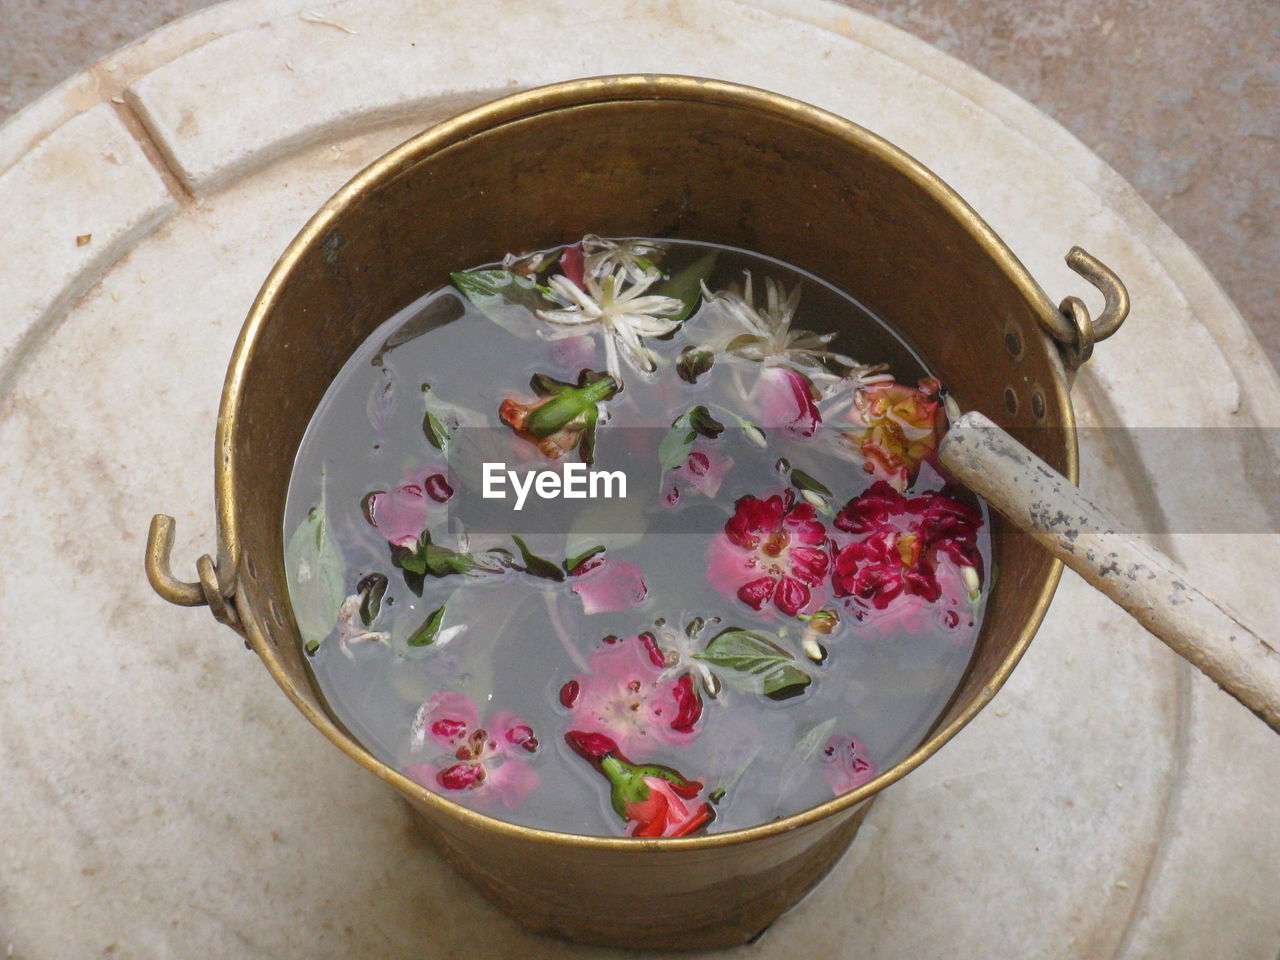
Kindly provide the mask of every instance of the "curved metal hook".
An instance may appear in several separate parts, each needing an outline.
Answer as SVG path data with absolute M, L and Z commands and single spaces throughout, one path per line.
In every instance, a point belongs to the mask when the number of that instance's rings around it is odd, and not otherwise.
M 175 520 L 170 515 L 154 515 L 148 531 L 145 565 L 148 580 L 155 592 L 170 603 L 189 607 L 202 606 L 208 603 L 202 584 L 183 581 L 174 576 L 171 569 L 171 557 L 175 525 Z
M 1119 277 L 1104 264 L 1079 246 L 1073 246 L 1065 258 L 1068 266 L 1098 289 L 1104 295 L 1104 310 L 1092 323 L 1094 342 L 1103 340 L 1115 333 L 1127 317 L 1130 307 L 1130 300 L 1127 290 Z
M 174 519 L 166 515 L 154 515 L 148 533 L 145 562 L 146 574 L 153 589 L 164 599 L 173 604 L 191 607 L 209 605 L 215 619 L 239 632 L 244 633 L 231 591 L 223 588 L 214 561 L 207 553 L 197 560 L 197 569 L 200 580 L 194 583 L 180 580 L 173 575 L 171 568 L 171 557 L 175 525 Z

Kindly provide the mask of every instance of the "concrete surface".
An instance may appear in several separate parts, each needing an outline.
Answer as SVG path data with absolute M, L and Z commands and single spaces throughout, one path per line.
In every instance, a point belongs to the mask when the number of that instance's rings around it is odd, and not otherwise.
M 1127 278 L 1135 313 L 1081 373 L 1073 393 L 1082 423 L 1218 427 L 1280 424 L 1280 383 L 1205 269 L 1117 176 L 1051 120 L 1001 87 L 894 28 L 817 0 L 539 0 L 536 5 L 497 0 L 234 0 L 121 51 L 0 131 L 0 208 L 16 224 L 23 257 L 0 269 L 23 299 L 0 318 L 0 604 L 8 626 L 0 644 L 0 824 L 0 950 L 7 956 L 414 958 L 428 956 L 617 957 L 526 935 L 469 892 L 415 836 L 406 807 L 314 731 L 237 639 L 201 611 L 169 608 L 152 595 L 139 571 L 146 517 L 161 509 L 178 516 L 177 570 L 213 544 L 210 452 L 224 360 L 266 269 L 313 209 L 359 167 L 461 100 L 584 74 L 677 69 L 762 85 L 859 119 L 921 158 L 975 204 L 1050 291 L 1081 289 L 1061 260 L 1070 242 L 1086 242 Z M 938 755 L 887 793 L 830 879 L 756 945 L 719 958 L 1124 958 L 1274 960 L 1280 940 L 1277 809 L 1280 740 L 1078 579 L 1067 575 L 1033 647 L 994 703 Z M 1184 537 L 1168 546 L 1226 600 L 1263 624 L 1280 620 L 1280 536 Z M 1082 459 L 1084 489 L 1120 515 L 1159 517 L 1170 497 L 1147 479 L 1155 465 L 1102 444 L 1096 431 Z M 458 46 L 477 21 L 489 27 Z
M 980 4 L 957 0 L 846 0 L 849 5 L 907 30 L 1001 82 L 1054 117 L 1124 176 L 1206 263 L 1240 309 L 1272 361 L 1280 367 L 1280 93 L 1280 4 L 1272 0 L 993 0 Z M 0 0 L 0 121 L 60 81 L 114 49 L 175 18 L 209 5 L 210 0 Z

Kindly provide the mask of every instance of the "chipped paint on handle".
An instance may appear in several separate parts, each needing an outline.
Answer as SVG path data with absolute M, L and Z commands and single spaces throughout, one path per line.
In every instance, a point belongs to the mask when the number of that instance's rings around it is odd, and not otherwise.
M 940 461 L 958 479 L 1127 612 L 1276 731 L 1280 733 L 1280 652 L 1224 606 L 1194 585 L 1183 570 L 1169 558 L 1145 544 L 1085 497 L 1082 492 L 987 418 L 973 411 L 957 419 L 940 446 Z

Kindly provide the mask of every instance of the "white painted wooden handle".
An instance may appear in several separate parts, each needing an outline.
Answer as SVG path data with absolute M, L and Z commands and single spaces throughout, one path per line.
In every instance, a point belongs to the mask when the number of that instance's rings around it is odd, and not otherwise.
M 940 446 L 940 460 L 950 473 L 1126 611 L 1276 731 L 1280 733 L 1280 653 L 1230 611 L 1192 584 L 1184 571 L 1163 554 L 1147 546 L 1091 502 L 1077 488 L 987 418 L 973 411 L 955 421 Z

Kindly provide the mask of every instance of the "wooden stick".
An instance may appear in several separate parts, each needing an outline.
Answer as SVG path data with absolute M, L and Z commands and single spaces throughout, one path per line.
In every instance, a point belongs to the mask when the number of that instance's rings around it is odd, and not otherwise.
M 971 412 L 959 417 L 943 440 L 939 451 L 942 464 L 958 479 L 1122 608 L 1276 731 L 1280 733 L 1280 653 L 1239 618 L 1188 580 L 1186 572 L 1163 554 L 1146 545 L 1090 501 L 1073 485 L 979 412 Z

